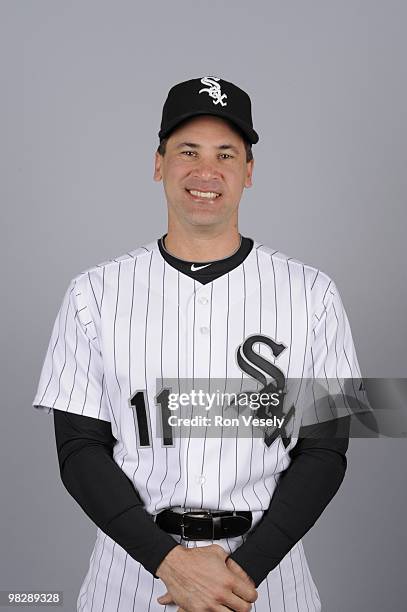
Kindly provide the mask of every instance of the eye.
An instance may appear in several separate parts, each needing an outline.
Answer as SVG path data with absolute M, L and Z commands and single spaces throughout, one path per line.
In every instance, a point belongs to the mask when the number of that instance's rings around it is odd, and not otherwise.
M 219 155 L 222 157 L 225 158 L 233 158 L 233 156 L 229 154 L 224 153 Z
M 184 150 L 186 151 L 182 151 L 181 154 L 192 154 L 195 155 L 196 153 L 195 151 L 189 150 Z M 190 155 L 186 155 L 188 156 Z

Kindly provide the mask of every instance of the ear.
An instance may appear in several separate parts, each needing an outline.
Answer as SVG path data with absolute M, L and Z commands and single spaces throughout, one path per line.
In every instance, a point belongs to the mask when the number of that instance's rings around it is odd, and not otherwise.
M 247 168 L 245 182 L 245 187 L 247 188 L 252 186 L 252 176 L 254 165 L 254 159 L 253 159 L 246 163 Z
M 162 178 L 162 170 L 161 172 L 162 164 L 162 156 L 157 152 L 156 151 L 155 156 L 154 173 L 153 177 L 155 181 L 160 181 Z

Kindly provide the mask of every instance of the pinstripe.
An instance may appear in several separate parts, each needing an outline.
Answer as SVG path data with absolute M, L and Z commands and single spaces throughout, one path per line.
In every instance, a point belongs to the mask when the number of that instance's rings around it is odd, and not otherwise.
M 137 580 L 134 594 L 133 603 L 133 612 L 138 612 L 136 611 L 135 610 L 135 604 L 138 591 L 138 589 L 140 578 L 141 564 L 139 564 L 137 576 Z
M 132 325 L 134 306 L 135 282 L 136 271 L 137 263 L 137 258 L 134 258 L 134 261 L 132 277 L 132 289 L 131 302 L 129 316 L 129 323 L 128 346 L 128 394 L 130 398 L 132 391 L 132 370 L 133 372 L 132 363 Z
M 145 356 L 144 361 L 145 383 L 145 389 L 149 388 L 148 387 L 147 368 L 147 357 L 148 353 L 147 346 L 147 338 L 149 319 L 149 309 L 151 286 L 151 265 L 153 254 L 152 252 L 150 256 L 148 275 L 148 282 L 147 303 L 146 312 L 145 335 L 144 354 Z M 153 451 L 152 456 L 152 462 L 151 469 L 146 481 L 145 490 L 148 495 L 149 499 L 150 504 L 152 499 L 148 488 L 148 484 L 152 473 L 153 473 L 155 461 L 155 454 Z M 146 394 L 147 411 L 147 415 L 151 415 L 148 394 Z M 151 440 L 151 445 L 154 446 L 154 442 L 155 441 Z
M 134 306 L 135 287 L 138 258 L 134 258 L 132 274 L 132 290 L 131 303 L 129 317 L 129 332 L 128 355 L 129 370 L 128 375 L 129 380 L 128 397 L 131 397 L 133 387 L 132 376 L 132 372 L 136 370 L 133 366 L 132 357 L 132 346 L 133 328 Z M 137 466 L 139 463 L 139 452 L 137 446 L 137 426 L 136 422 L 135 411 L 131 409 L 134 427 L 134 440 L 133 445 L 137 458 Z M 135 477 L 136 469 L 132 475 L 131 481 L 135 484 Z
M 225 375 L 224 394 L 226 391 L 227 386 L 228 370 L 228 363 L 229 341 L 229 319 L 230 297 L 230 277 L 228 272 L 227 277 L 227 305 L 226 328 L 225 351 Z M 218 502 L 215 509 L 220 510 L 221 488 L 221 460 L 223 444 L 223 425 L 222 425 L 220 446 L 218 468 Z M 224 400 L 222 406 L 222 418 L 224 415 Z
M 193 284 L 193 313 L 192 336 L 192 383 L 194 388 L 195 380 L 194 368 L 195 364 L 195 320 L 196 298 L 196 282 L 194 279 Z M 187 503 L 188 492 L 189 476 L 189 470 L 186 470 L 186 487 L 184 500 L 183 505 L 185 507 Z M 189 427 L 189 432 L 186 453 L 186 463 L 188 466 L 189 456 L 189 452 L 191 437 L 191 423 Z M 189 418 L 192 418 L 193 408 L 192 403 Z
M 251 443 L 250 452 L 249 473 L 249 475 L 245 483 L 242 487 L 242 496 L 247 505 L 247 509 L 249 510 L 251 509 L 251 505 L 249 499 L 247 499 L 244 493 L 244 491 L 247 486 L 250 482 L 252 471 L 253 448 L 253 432 L 251 438 L 250 436 Z
M 92 293 L 96 307 L 98 311 L 99 316 L 100 318 L 101 313 L 99 305 L 97 301 L 95 292 L 93 284 L 91 278 L 90 271 L 88 271 L 87 274 L 90 287 L 91 287 Z
M 98 545 L 99 543 L 97 542 L 93 550 L 90 560 L 89 564 L 89 568 L 87 576 L 88 579 L 84 581 L 82 588 L 82 594 L 78 598 L 77 604 L 78 606 L 78 610 L 81 610 L 84 604 L 86 604 L 88 594 L 88 590 L 92 579 L 92 569 L 94 560 L 97 553 Z
M 278 336 L 278 311 L 277 288 L 275 268 L 273 257 L 273 256 L 276 252 L 276 251 L 270 255 L 270 258 L 272 267 L 273 277 L 274 293 L 275 315 L 275 328 L 274 337 L 277 342 Z M 276 357 L 273 356 L 273 361 L 275 365 Z
M 352 385 L 354 393 L 354 396 L 358 402 L 359 404 L 358 395 L 353 381 L 354 379 L 354 373 L 352 369 L 351 363 L 346 351 L 345 348 L 344 341 L 343 344 L 342 349 L 349 367 L 349 368 L 351 375 Z M 337 321 L 339 321 L 335 308 L 333 303 L 333 306 L 335 314 Z M 356 377 L 360 377 L 360 372 L 358 371 L 355 373 L 359 376 Z M 342 317 L 344 317 L 344 313 L 342 311 Z
M 319 270 L 318 269 L 311 285 L 311 290 L 312 290 L 314 286 L 316 281 L 319 274 Z
M 89 370 L 90 368 L 91 356 L 90 339 L 88 339 L 88 348 L 89 354 L 87 368 L 86 377 L 86 381 L 85 392 L 83 401 L 82 414 L 83 414 L 85 409 L 87 396 L 89 384 Z
M 258 249 L 256 249 L 256 261 L 258 277 L 259 289 L 259 329 L 260 335 L 262 332 L 262 284 L 258 256 Z M 265 468 L 265 458 L 266 448 L 267 447 L 263 446 L 262 463 L 262 469 L 261 480 L 270 496 L 270 492 L 267 487 L 266 483 L 263 479 Z M 263 505 L 261 501 L 260 502 L 262 510 L 268 510 Z M 254 485 L 253 490 L 255 493 Z M 261 345 L 260 350 L 261 352 Z
M 116 330 L 117 314 L 119 298 L 120 286 L 120 278 L 121 264 L 120 261 L 118 266 L 117 283 L 117 287 L 115 304 L 115 308 L 113 322 L 113 359 L 114 373 L 116 381 L 120 396 L 121 402 L 123 396 L 117 372 L 116 349 Z M 118 425 L 120 434 L 121 434 L 121 413 L 119 413 Z M 122 435 L 120 435 L 120 439 L 122 439 Z M 121 447 L 124 447 L 123 443 Z M 123 466 L 123 461 L 121 466 Z
M 104 551 L 104 547 L 107 535 L 104 536 L 101 554 L 99 559 L 97 571 L 96 571 L 94 587 L 92 595 L 91 608 L 91 612 L 93 611 L 94 596 L 96 591 L 97 580 L 100 569 L 100 566 Z
M 338 334 L 339 320 L 336 311 L 334 303 L 332 301 L 333 312 L 337 323 L 335 327 L 335 340 L 334 344 L 336 360 L 336 373 L 335 371 L 337 381 L 341 391 L 343 402 L 347 409 L 349 414 L 353 413 L 349 406 L 348 402 L 338 375 L 338 349 L 337 351 Z M 353 372 L 352 375 L 353 377 Z
M 293 575 L 294 579 L 295 593 L 297 609 L 299 610 L 298 596 L 297 585 L 296 575 L 292 558 L 292 548 L 289 552 L 289 554 L 292 570 Z
M 241 343 L 245 338 L 246 320 L 246 288 L 245 269 L 244 262 L 242 263 L 243 297 L 243 308 L 242 327 L 243 325 L 242 334 L 240 339 Z M 235 476 L 233 486 L 230 492 L 230 499 L 233 509 L 236 510 L 236 507 L 233 501 L 233 493 L 236 489 L 237 482 L 238 468 L 238 439 L 236 435 L 235 442 L 235 467 L 234 474 Z M 241 381 L 240 388 L 241 393 L 243 386 L 243 371 L 240 374 Z M 240 415 L 240 406 L 238 403 L 237 410 L 238 418 Z
M 68 313 L 71 305 L 70 301 L 66 310 L 65 319 L 64 332 L 63 336 L 64 340 L 64 358 L 62 367 L 60 373 L 58 377 L 58 391 L 56 397 L 54 401 L 54 405 L 55 405 L 57 401 L 60 394 L 61 388 L 61 381 L 66 365 L 67 356 L 66 351 L 66 333 L 68 317 Z M 76 332 L 77 334 L 77 329 Z
M 245 496 L 244 494 L 244 490 L 250 481 L 251 474 L 252 470 L 253 447 L 253 432 L 250 438 L 251 443 L 250 452 L 249 473 L 248 479 L 242 487 L 242 496 L 247 505 L 247 509 L 250 510 L 251 508 L 249 501 Z M 243 263 L 243 265 L 243 270 L 245 267 Z
M 327 398 L 328 402 L 333 418 L 336 416 L 334 411 L 332 408 L 331 392 L 330 392 L 328 376 L 326 370 L 326 366 L 324 361 L 324 373 L 327 386 L 328 394 Z M 327 336 L 327 330 L 328 310 L 325 311 L 324 328 L 324 336 L 326 348 L 326 354 L 328 358 L 329 350 Z M 326 294 L 325 292 L 324 299 Z
M 315 365 L 314 354 L 312 346 L 311 345 L 310 350 L 312 365 L 312 383 L 313 403 L 315 415 L 315 420 L 318 424 L 319 422 L 319 417 L 316 405 L 315 392 L 315 378 L 316 380 L 315 373 Z
M 120 584 L 119 595 L 118 603 L 117 605 L 116 612 L 120 611 L 119 610 L 121 599 L 123 583 L 126 570 L 126 567 L 128 555 L 126 553 L 125 557 L 124 566 L 122 577 Z
M 163 347 L 164 325 L 165 302 L 164 298 L 165 278 L 165 262 L 163 259 L 162 266 L 162 286 L 161 319 L 160 342 L 160 366 L 161 384 L 162 388 L 164 383 L 163 368 Z M 155 507 L 155 511 L 157 511 L 157 507 L 159 503 L 163 500 L 163 496 L 162 487 L 166 479 L 168 472 L 168 447 L 165 450 L 165 455 L 166 467 L 164 476 L 161 481 L 160 488 L 161 498 L 156 502 Z
M 119 429 L 115 414 L 110 397 L 108 387 L 106 384 L 106 394 L 107 398 L 110 408 L 110 414 L 111 414 L 116 427 Z
M 305 565 L 308 571 L 307 572 L 309 575 L 308 565 L 305 556 L 302 544 L 300 547 L 300 556 L 302 563 L 302 567 Z M 315 591 L 311 586 L 310 582 L 308 580 L 308 583 L 310 587 L 311 596 L 313 605 L 315 610 L 319 609 L 317 604 L 315 601 L 314 597 Z
M 102 310 L 103 300 L 104 296 L 105 282 L 105 267 L 103 267 L 102 278 L 102 292 L 100 304 L 100 313 Z
M 117 546 L 116 541 L 113 546 L 113 547 L 110 564 L 109 568 L 106 582 L 105 586 L 103 604 L 102 608 L 102 612 L 104 612 L 106 599 L 107 592 L 109 584 L 109 579 L 111 570 L 113 563 L 115 552 L 115 547 Z
M 278 252 L 274 251 L 270 256 L 272 266 L 273 276 L 274 293 L 275 315 L 275 332 L 274 337 L 277 342 L 278 339 L 278 318 L 279 314 L 278 310 L 277 287 L 275 267 L 273 256 Z M 273 477 L 275 482 L 275 486 L 277 486 L 277 480 L 275 474 L 277 467 L 279 463 L 279 458 L 280 438 L 277 438 L 278 442 L 276 452 L 276 457 L 275 466 L 273 472 Z M 273 361 L 275 365 L 276 359 L 273 355 Z
M 180 274 L 178 270 L 177 275 L 177 336 L 178 340 L 177 351 L 177 364 L 178 386 L 178 392 L 179 390 L 179 384 L 180 370 L 179 361 L 180 347 L 179 349 L 180 333 L 179 334 L 180 326 L 179 320 L 180 314 L 180 297 L 179 280 Z M 181 479 L 181 455 L 182 441 L 180 437 L 179 441 L 178 458 L 178 463 L 180 471 L 178 479 L 174 485 L 174 489 L 169 501 L 169 506 L 172 506 L 172 499 L 175 494 L 177 486 Z
M 322 302 L 325 303 L 325 298 L 328 291 L 332 283 L 332 282 L 333 281 L 329 280 L 327 287 L 326 287 L 324 295 L 323 294 Z
M 270 610 L 271 612 L 272 610 L 272 605 L 270 597 L 269 579 L 269 575 L 268 577 L 267 575 L 266 580 L 267 594 L 268 598 L 268 602 Z
M 289 287 L 290 309 L 290 332 L 289 347 L 287 373 L 286 377 L 288 378 L 290 374 L 291 353 L 292 347 L 293 324 L 293 316 L 292 295 L 291 276 L 290 272 L 289 259 L 287 259 L 287 270 Z
M 286 607 L 285 600 L 284 583 L 281 568 L 281 564 L 280 564 L 276 567 L 278 567 L 280 577 L 282 592 L 283 600 L 283 604 L 284 612 L 286 612 L 287 608 Z
M 209 331 L 209 344 L 208 367 L 208 392 L 210 392 L 211 376 L 211 370 L 212 360 L 211 362 L 212 355 L 211 351 L 212 347 L 212 315 L 213 293 L 213 283 L 211 283 L 210 302 L 210 308 Z M 206 444 L 207 438 L 207 424 L 205 430 L 204 444 L 203 448 L 201 468 L 201 474 L 203 473 L 204 465 Z M 203 488 L 201 483 L 200 494 L 201 498 L 200 507 L 201 509 L 203 506 Z
M 299 552 L 299 555 L 301 567 L 301 572 L 302 576 L 304 591 L 304 595 L 307 608 L 307 611 L 309 612 L 308 597 L 307 599 L 306 587 L 305 578 L 302 559 L 300 550 Z M 308 577 L 307 576 L 307 580 L 309 588 L 310 588 Z
M 44 400 L 47 391 L 52 379 L 54 370 L 54 355 L 59 339 L 59 328 L 62 311 L 60 311 L 57 318 L 57 324 L 58 334 L 54 345 L 52 349 L 52 359 L 51 361 L 52 367 L 48 382 L 46 383 L 44 391 L 39 402 L 41 405 Z M 71 288 L 69 296 L 70 297 L 75 287 L 75 283 Z M 69 304 L 68 302 L 68 307 L 66 308 L 69 308 Z
M 69 411 L 69 407 L 71 403 L 72 396 L 75 386 L 76 376 L 78 368 L 77 356 L 78 342 L 78 330 L 76 326 L 75 329 L 75 343 L 74 358 L 75 366 L 73 379 L 71 387 L 69 394 L 69 398 L 68 402 L 67 411 Z M 64 343 L 65 345 L 66 347 L 66 343 Z M 54 404 L 55 406 L 55 401 Z
M 154 579 L 155 578 L 151 577 L 151 591 L 149 601 L 148 608 L 148 612 L 150 612 L 151 606 L 152 597 L 154 589 Z
M 117 371 L 116 339 L 117 333 L 117 315 L 120 296 L 120 287 L 121 263 L 119 261 L 117 279 L 117 287 L 113 326 L 113 359 L 115 376 L 120 396 L 120 401 L 122 402 L 123 395 Z M 123 448 L 124 452 L 121 461 L 120 469 L 123 469 L 125 458 L 128 453 L 126 447 L 122 442 L 122 447 L 120 453 Z M 112 556 L 106 586 L 105 597 L 106 597 L 111 567 L 112 567 L 115 549 L 115 546 L 113 546 Z M 119 429 L 120 435 L 122 430 L 122 416 L 120 412 L 119 425 Z M 122 574 L 121 582 L 122 584 L 124 576 L 125 567 Z M 119 438 L 123 438 L 121 434 Z M 118 463 L 118 455 L 116 460 Z M 103 610 L 105 603 L 104 599 Z
M 105 375 L 106 374 L 102 373 L 101 388 L 100 399 L 99 403 L 98 418 L 101 418 L 101 414 L 103 401 L 105 390 Z

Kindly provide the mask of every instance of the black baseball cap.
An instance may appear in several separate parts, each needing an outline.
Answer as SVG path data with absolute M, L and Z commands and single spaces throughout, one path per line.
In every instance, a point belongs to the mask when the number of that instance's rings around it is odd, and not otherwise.
M 248 141 L 252 144 L 258 143 L 259 137 L 253 127 L 250 97 L 246 92 L 232 83 L 215 76 L 208 76 L 200 78 L 192 79 L 176 84 L 170 89 L 163 107 L 161 126 L 158 134 L 160 141 L 164 138 L 179 124 L 189 118 L 204 114 L 215 115 L 230 121 L 238 127 Z

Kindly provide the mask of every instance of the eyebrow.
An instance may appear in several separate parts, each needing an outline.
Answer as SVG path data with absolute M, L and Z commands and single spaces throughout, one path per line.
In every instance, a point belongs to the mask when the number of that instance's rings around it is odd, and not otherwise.
M 189 147 L 194 149 L 198 149 L 201 148 L 201 145 L 191 142 L 181 142 L 183 143 L 179 143 L 176 147 L 177 150 L 184 147 Z M 223 144 L 218 146 L 217 148 L 221 150 L 229 149 L 234 151 L 237 155 L 239 152 L 238 148 L 231 144 L 226 143 L 228 144 Z

